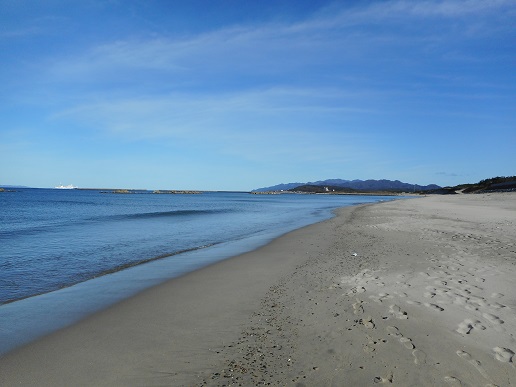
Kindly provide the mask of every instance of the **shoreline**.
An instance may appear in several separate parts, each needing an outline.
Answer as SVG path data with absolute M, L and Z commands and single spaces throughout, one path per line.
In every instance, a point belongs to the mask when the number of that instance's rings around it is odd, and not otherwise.
M 50 385 L 71 383 L 105 385 L 149 384 L 139 380 L 135 383 L 134 376 L 114 376 L 112 369 L 127 371 L 128 363 L 136 364 L 143 360 L 149 370 L 160 366 L 165 368 L 174 367 L 178 374 L 176 380 L 163 383 L 182 384 L 191 382 L 188 375 L 200 372 L 209 372 L 210 368 L 194 366 L 193 362 L 209 363 L 209 359 L 213 354 L 212 348 L 220 347 L 237 338 L 238 330 L 233 327 L 243 326 L 254 309 L 259 307 L 261 296 L 277 281 L 295 267 L 297 259 L 297 242 L 301 239 L 308 250 L 315 252 L 319 247 L 307 242 L 313 235 L 312 230 L 323 225 L 328 219 L 289 232 L 254 250 L 219 261 L 147 289 L 133 296 L 81 320 L 73 325 L 66 327 L 13 350 L 0 357 L 0 384 L 10 385 L 18 382 L 29 384 Z M 96 375 L 92 375 L 89 371 L 92 354 L 95 362 Z M 292 235 L 296 235 L 285 245 L 283 241 Z M 166 354 L 166 362 L 155 359 Z M 145 339 L 155 335 L 154 339 L 147 343 Z M 55 373 L 47 374 L 47 369 L 54 369 Z M 181 351 L 181 359 L 174 355 Z M 24 364 L 22 370 L 18 368 L 20 363 Z M 83 369 L 83 364 L 90 364 Z
M 218 239 L 208 247 L 183 250 L 151 257 L 142 264 L 141 257 L 138 263 L 121 264 L 114 271 L 108 267 L 108 271 L 97 272 L 95 278 L 73 284 L 68 279 L 59 289 L 1 304 L 0 309 L 0 356 L 41 337 L 76 323 L 90 315 L 107 308 L 146 289 L 218 261 L 254 250 L 276 238 L 295 229 L 330 218 L 335 205 L 348 205 L 361 201 L 365 202 L 388 199 L 383 197 L 367 198 L 362 197 L 358 199 L 344 200 L 331 200 L 315 201 L 315 205 L 305 206 L 312 201 L 301 200 L 302 207 L 285 214 L 282 221 L 267 220 L 268 226 L 264 225 L 257 229 L 255 220 L 240 216 L 241 227 L 248 227 L 241 232 L 236 226 L 230 226 L 236 233 L 218 234 Z M 206 223 L 197 225 L 200 236 L 212 233 L 210 229 L 216 222 L 213 218 Z M 129 253 L 140 248 L 134 243 L 125 250 Z M 156 244 L 168 243 L 160 237 L 153 237 Z M 32 250 L 38 256 L 38 248 Z M 1 300 L 7 299 L 5 292 Z M 124 256 L 118 251 L 119 257 Z M 119 270 L 122 265 L 125 270 Z M 36 287 L 38 281 L 34 279 Z M 45 276 L 44 272 L 38 273 Z
M 262 230 L 252 235 L 214 244 L 208 247 L 199 248 L 152 259 L 142 264 L 134 265 L 123 270 L 119 270 L 49 292 L 5 303 L 0 308 L 0 347 L 0 358 L 14 350 L 52 333 L 70 326 L 98 312 L 108 308 L 145 290 L 217 262 L 255 250 L 296 229 L 321 222 L 334 216 L 333 211 L 328 210 L 311 215 L 310 219 L 304 217 L 297 219 L 295 229 L 291 222 L 275 228 Z
M 291 232 L 254 251 L 222 261 L 149 289 L 71 326 L 0 357 L 0 384 L 78 385 L 214 385 L 271 383 L 277 385 L 312 385 L 393 383 L 404 385 L 466 384 L 477 385 L 481 377 L 484 384 L 515 385 L 516 373 L 512 357 L 516 351 L 515 291 L 511 281 L 515 278 L 516 194 L 504 194 L 423 198 L 346 207 L 338 210 L 336 217 Z
M 44 200 L 22 225 L 16 222 L 15 212 L 6 213 L 6 226 L 0 234 L 7 239 L 1 250 L 6 259 L 5 277 L 0 292 L 0 317 L 3 305 L 66 288 L 113 273 L 163 258 L 214 245 L 230 245 L 246 238 L 256 240 L 258 235 L 263 235 L 264 243 L 289 231 L 331 217 L 331 209 L 361 201 L 365 202 L 388 199 L 384 197 L 322 198 L 288 198 L 276 199 L 252 198 L 248 195 L 234 194 L 210 194 L 200 199 L 195 195 L 177 200 L 167 197 L 139 199 L 132 197 L 119 201 L 115 199 L 105 201 L 98 193 L 56 192 L 48 190 L 43 199 L 32 193 L 13 198 L 12 205 L 21 210 L 26 204 Z M 52 199 L 59 203 L 60 221 L 49 217 L 44 205 L 51 206 Z M 225 254 L 218 248 L 221 259 L 257 248 L 251 241 L 249 249 L 244 242 L 241 251 Z M 65 221 L 73 212 L 77 202 L 79 215 L 70 221 Z M 181 272 L 182 263 L 177 261 L 177 269 Z M 0 335 L 0 353 L 2 353 L 2 339 Z M 52 271 L 52 276 L 48 278 L 48 270 Z M 251 215 L 258 208 L 257 216 Z M 278 207 L 286 207 L 285 213 Z M 48 225 L 41 228 L 41 222 Z

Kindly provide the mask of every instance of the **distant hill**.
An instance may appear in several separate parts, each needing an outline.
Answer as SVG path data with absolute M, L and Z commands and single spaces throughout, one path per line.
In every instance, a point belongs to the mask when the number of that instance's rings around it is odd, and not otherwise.
M 447 194 L 466 193 L 464 194 L 472 193 L 495 192 L 516 191 L 516 176 L 509 176 L 507 177 L 496 177 L 482 180 L 477 183 L 469 184 L 463 184 L 455 186 L 441 188 L 436 190 L 432 190 L 427 193 L 436 194 Z
M 480 191 L 499 191 L 512 190 L 516 189 L 516 176 L 510 176 L 508 177 L 496 177 L 482 180 L 475 184 L 469 186 L 464 189 L 463 193 L 470 193 Z
M 257 192 L 276 191 L 286 191 L 295 188 L 299 186 L 305 185 L 305 183 L 289 183 L 283 184 L 284 183 L 273 186 L 261 188 L 256 189 L 251 192 Z
M 274 186 L 259 188 L 252 191 L 255 192 L 280 191 L 291 190 L 301 186 L 305 186 L 332 187 L 332 189 L 340 189 L 345 188 L 361 192 L 385 191 L 394 192 L 406 192 L 421 191 L 436 190 L 442 188 L 439 186 L 434 184 L 423 186 L 409 183 L 405 183 L 398 180 L 393 181 L 384 179 L 380 180 L 352 180 L 330 179 L 313 182 L 280 184 Z
M 312 185 L 302 185 L 288 190 L 293 192 L 314 193 L 326 193 L 330 192 L 341 193 L 358 193 L 358 191 L 350 188 L 334 186 Z

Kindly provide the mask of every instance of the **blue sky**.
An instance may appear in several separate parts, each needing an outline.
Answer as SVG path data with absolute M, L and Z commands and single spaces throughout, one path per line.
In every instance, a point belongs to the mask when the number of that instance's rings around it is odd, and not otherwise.
M 329 179 L 398 179 L 409 183 L 451 185 L 492 177 L 516 174 L 516 137 L 515 0 L 369 1 L 248 0 L 121 1 L 0 0 L 0 183 L 50 188 L 61 183 L 85 187 L 110 187 L 166 189 L 247 190 L 280 183 Z

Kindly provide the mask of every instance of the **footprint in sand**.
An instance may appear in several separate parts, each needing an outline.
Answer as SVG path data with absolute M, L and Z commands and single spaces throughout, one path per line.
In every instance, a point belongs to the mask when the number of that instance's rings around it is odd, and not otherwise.
M 393 372 L 391 371 L 386 377 L 382 377 L 378 376 L 373 379 L 374 383 L 386 383 L 391 384 L 393 381 Z
M 414 363 L 417 365 L 421 365 L 426 363 L 426 357 L 427 357 L 426 353 L 418 349 L 414 349 L 412 352 L 412 354 L 414 358 Z
M 424 303 L 424 307 L 425 306 L 435 311 L 440 311 L 438 312 L 444 311 L 444 308 L 443 308 L 436 304 Z
M 460 350 L 459 350 L 455 352 L 457 353 L 457 355 L 475 367 L 475 368 L 484 378 L 490 382 L 492 382 L 492 380 L 484 369 L 481 365 L 480 361 L 479 361 L 475 359 L 468 353 L 464 351 Z
M 485 299 L 484 298 L 472 295 L 469 299 L 468 302 L 471 304 L 476 304 L 476 305 L 481 307 L 485 307 L 488 305 Z
M 470 334 L 473 329 L 479 329 L 484 330 L 487 328 L 484 326 L 480 324 L 482 323 L 478 320 L 474 321 L 470 319 L 465 319 L 463 322 L 459 323 L 458 327 L 456 331 L 461 334 Z
M 438 295 L 443 296 L 450 297 L 450 289 L 447 288 L 437 287 L 434 290 L 434 292 Z
M 386 329 L 389 335 L 396 337 L 402 337 L 404 336 L 400 333 L 398 328 L 394 326 L 387 326 Z
M 386 293 L 379 293 L 378 296 L 373 295 L 369 296 L 369 298 L 378 303 L 382 303 L 384 300 L 393 298 L 395 297 Z
M 364 302 L 358 299 L 357 298 L 357 302 L 352 304 L 354 310 L 354 314 L 356 315 L 364 313 L 364 310 L 362 305 L 363 303 Z
M 399 339 L 400 343 L 402 343 L 405 348 L 410 349 L 414 349 L 414 346 L 411 339 L 410 338 L 402 337 Z
M 492 314 L 486 313 L 482 313 L 482 316 L 487 319 L 487 320 L 493 324 L 504 324 L 504 321 L 502 320 L 497 316 Z
M 504 296 L 504 294 L 500 293 L 492 293 L 491 296 L 491 298 L 500 298 Z
M 367 290 L 364 287 L 360 286 L 350 289 L 346 294 L 349 295 L 347 296 L 357 294 L 363 293 Z
M 489 304 L 488 307 L 490 308 L 497 309 L 501 309 L 507 307 L 504 305 L 496 302 L 492 304 Z
M 399 319 L 408 319 L 408 317 L 407 312 L 401 310 L 401 308 L 397 305 L 394 304 L 389 306 L 389 312 Z
M 361 320 L 361 323 L 366 327 L 371 329 L 375 327 L 375 325 L 371 316 L 369 316 Z
M 398 338 L 399 342 L 406 348 L 412 350 L 412 355 L 414 358 L 414 364 L 419 365 L 426 363 L 426 353 L 418 349 L 416 349 L 411 339 L 403 336 L 397 327 L 393 326 L 387 326 L 386 329 L 389 335 Z
M 515 354 L 512 350 L 505 348 L 500 347 L 497 347 L 493 348 L 495 358 L 499 361 L 507 363 L 511 363 Z
M 451 386 L 455 387 L 459 387 L 462 386 L 462 382 L 457 378 L 450 376 L 445 376 L 444 378 L 445 382 Z

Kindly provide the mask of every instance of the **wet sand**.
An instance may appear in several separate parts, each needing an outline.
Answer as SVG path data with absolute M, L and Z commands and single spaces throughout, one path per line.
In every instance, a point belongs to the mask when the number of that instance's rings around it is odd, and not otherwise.
M 479 195 L 436 196 L 339 209 L 337 217 L 290 233 L 255 251 L 224 261 L 153 288 L 66 329 L 55 333 L 0 358 L 0 385 L 255 385 L 260 384 L 310 386 L 374 385 L 379 383 L 399 385 L 502 386 L 516 385 L 516 285 L 516 193 Z

